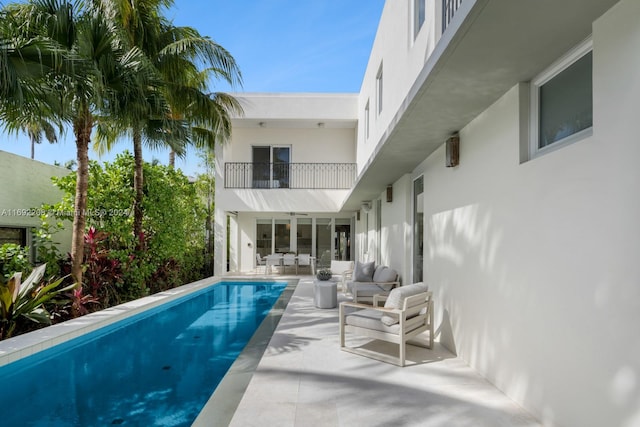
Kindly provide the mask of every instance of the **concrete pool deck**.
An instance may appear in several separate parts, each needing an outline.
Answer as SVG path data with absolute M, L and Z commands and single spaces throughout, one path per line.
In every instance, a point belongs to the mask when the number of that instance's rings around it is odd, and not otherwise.
M 318 309 L 313 306 L 313 276 L 303 276 L 297 285 L 261 358 L 258 354 L 253 367 L 247 368 L 242 381 L 238 381 L 235 401 L 227 404 L 224 416 L 219 412 L 204 410 L 198 420 L 202 425 L 259 426 L 444 426 L 541 426 L 540 422 L 478 374 L 464 362 L 436 343 L 434 350 L 408 346 L 407 357 L 409 366 L 402 368 L 339 350 L 338 309 Z M 375 347 L 397 353 L 397 346 L 376 342 Z M 224 397 L 218 404 L 220 409 L 224 408 Z M 229 422 L 230 413 L 237 404 L 235 412 Z M 243 393 L 238 404 L 238 393 Z M 346 299 L 340 295 L 339 302 Z

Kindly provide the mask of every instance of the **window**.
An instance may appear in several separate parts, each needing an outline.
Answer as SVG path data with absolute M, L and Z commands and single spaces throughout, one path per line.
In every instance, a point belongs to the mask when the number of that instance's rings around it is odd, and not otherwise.
M 252 166 L 253 170 L 253 176 L 252 180 L 253 188 L 290 188 L 289 175 L 291 154 L 290 153 L 291 149 L 287 146 L 254 146 L 252 149 L 253 162 Z
M 425 19 L 425 0 L 414 0 L 414 10 L 413 14 L 414 18 L 414 38 L 417 36 L 424 23 Z
M 364 115 L 364 128 L 365 142 L 369 137 L 369 131 L 370 123 L 369 119 L 370 115 L 370 109 L 369 100 L 367 100 L 367 102 L 365 106 Z
M 298 218 L 297 221 L 297 254 L 312 254 L 312 236 L 313 232 L 312 219 L 310 218 Z
M 291 246 L 290 231 L 291 229 L 290 220 L 286 219 L 276 219 L 275 222 L 274 232 L 275 236 L 275 253 L 287 253 L 291 251 Z
M 383 104 L 383 68 L 381 64 L 376 77 L 376 88 L 377 110 L 378 115 L 382 112 Z
M 424 234 L 424 177 L 421 176 L 413 181 L 413 267 L 413 274 L 412 281 L 415 283 L 423 280 L 423 270 Z
M 15 244 L 25 247 L 27 244 L 27 239 L 26 228 L 8 227 L 0 227 L 0 246 L 4 244 Z
M 532 158 L 582 139 L 592 134 L 593 115 L 592 54 L 592 43 L 590 38 L 578 46 L 532 81 L 531 104 L 531 141 L 530 152 Z
M 272 219 L 257 219 L 256 228 L 256 252 L 264 257 L 272 253 Z
M 332 257 L 331 250 L 331 240 L 332 218 L 316 218 L 316 246 L 317 268 L 327 268 L 330 266 Z

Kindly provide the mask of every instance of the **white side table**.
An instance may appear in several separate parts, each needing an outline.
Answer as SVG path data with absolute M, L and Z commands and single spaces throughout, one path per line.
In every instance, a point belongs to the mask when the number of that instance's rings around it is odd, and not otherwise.
M 337 305 L 337 283 L 332 281 L 321 281 L 316 279 L 314 282 L 314 304 L 317 308 L 321 308 L 325 309 L 330 308 L 335 308 Z

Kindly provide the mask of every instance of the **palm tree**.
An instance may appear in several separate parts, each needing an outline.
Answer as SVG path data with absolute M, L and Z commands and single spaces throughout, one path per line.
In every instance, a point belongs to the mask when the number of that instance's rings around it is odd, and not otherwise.
M 65 0 L 32 0 L 28 3 L 15 5 L 10 10 L 16 21 L 24 23 L 20 28 L 22 38 L 29 39 L 33 38 L 45 40 L 70 59 L 71 67 L 64 67 L 59 63 L 54 64 L 53 71 L 46 75 L 46 87 L 59 94 L 59 108 L 53 111 L 59 119 L 70 122 L 76 141 L 77 175 L 71 254 L 72 260 L 72 275 L 78 283 L 82 283 L 82 269 L 88 177 L 88 150 L 94 125 L 99 114 L 116 114 L 118 106 L 116 95 L 125 94 L 131 97 L 140 96 L 140 83 L 146 75 L 144 56 L 135 48 L 127 49 L 119 38 L 119 33 L 115 24 L 108 19 L 105 10 L 109 8 L 109 2 L 97 0 L 71 3 Z
M 49 143 L 57 143 L 57 136 L 56 131 L 52 124 L 45 120 L 41 121 L 33 121 L 23 126 L 22 130 L 29 136 L 31 147 L 31 159 L 35 159 L 35 144 L 41 144 L 43 135 Z
M 25 132 L 31 141 L 31 158 L 34 158 L 35 143 L 41 143 L 43 135 L 50 143 L 57 142 L 57 133 L 62 133 L 62 126 L 53 111 L 60 108 L 58 99 L 48 86 L 42 84 L 47 75 L 56 67 L 61 65 L 66 59 L 56 44 L 46 37 L 25 34 L 20 30 L 21 20 L 17 19 L 14 6 L 0 10 L 0 121 L 9 133 Z
M 132 138 L 135 163 L 134 182 L 135 194 L 133 236 L 142 236 L 143 167 L 142 152 L 143 141 L 150 147 L 169 146 L 172 153 L 184 154 L 186 144 L 213 147 L 215 141 L 228 138 L 230 130 L 229 112 L 240 112 L 241 108 L 235 99 L 225 94 L 205 94 L 208 77 L 222 78 L 232 84 L 241 83 L 241 76 L 234 59 L 227 51 L 207 37 L 203 37 L 194 28 L 173 26 L 161 13 L 161 8 L 169 8 L 174 0 L 117 0 L 112 19 L 118 20 L 130 45 L 139 48 L 153 65 L 157 76 L 162 82 L 160 93 L 156 88 L 146 88 L 146 96 L 134 99 L 126 99 L 126 106 L 122 110 L 128 119 L 120 118 L 103 127 L 100 135 L 107 149 L 121 133 L 129 133 Z M 204 71 L 199 71 L 197 61 L 209 67 Z

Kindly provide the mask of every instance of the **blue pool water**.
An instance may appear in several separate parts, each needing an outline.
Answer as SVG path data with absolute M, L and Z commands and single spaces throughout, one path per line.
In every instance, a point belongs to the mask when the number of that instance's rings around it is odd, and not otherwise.
M 0 400 L 3 404 L 0 425 L 8 427 L 29 426 L 190 426 L 229 368 L 287 285 L 283 282 L 265 283 L 248 283 L 222 282 L 212 287 L 159 307 L 0 368 Z

